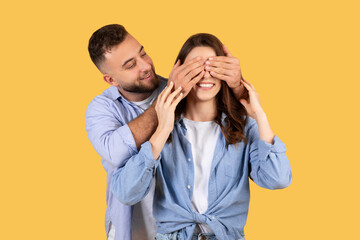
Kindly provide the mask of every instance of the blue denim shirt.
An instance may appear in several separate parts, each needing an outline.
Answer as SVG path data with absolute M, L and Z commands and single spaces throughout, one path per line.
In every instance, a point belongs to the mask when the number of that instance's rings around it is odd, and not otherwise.
M 132 208 L 119 202 L 113 195 L 111 191 L 111 185 L 113 173 L 118 167 L 122 167 L 131 156 L 138 153 L 135 141 L 128 125 L 128 123 L 145 112 L 133 103 L 127 100 L 121 95 L 116 87 L 111 86 L 100 95 L 95 97 L 88 106 L 86 113 L 86 129 L 89 139 L 96 151 L 102 158 L 101 162 L 107 173 L 107 184 L 106 197 L 107 207 L 105 217 L 105 228 L 108 233 L 111 222 L 115 228 L 115 240 L 131 240 L 131 216 Z M 159 76 L 160 80 L 160 88 L 163 89 L 166 85 L 167 80 Z
M 191 240 L 196 223 L 208 224 L 218 239 L 227 240 L 241 239 L 244 235 L 244 228 L 247 217 L 250 197 L 249 188 L 249 177 L 259 186 L 270 189 L 278 189 L 287 187 L 292 182 L 292 174 L 289 162 L 285 154 L 286 148 L 279 138 L 275 136 L 273 145 L 259 139 L 258 128 L 255 119 L 248 118 L 245 130 L 247 145 L 243 142 L 226 147 L 225 138 L 220 131 L 212 163 L 209 181 L 208 208 L 204 215 L 193 211 L 191 201 L 193 192 L 194 176 L 194 169 L 192 157 L 191 145 L 186 138 L 186 128 L 182 120 L 176 122 L 172 133 L 172 143 L 166 143 L 157 161 L 153 159 L 151 143 L 146 142 L 142 145 L 139 153 L 129 158 L 125 166 L 115 172 L 112 181 L 112 191 L 122 202 L 131 206 L 145 197 L 153 180 L 153 175 L 156 175 L 156 186 L 153 213 L 156 220 L 159 233 L 168 233 L 180 230 L 184 239 Z

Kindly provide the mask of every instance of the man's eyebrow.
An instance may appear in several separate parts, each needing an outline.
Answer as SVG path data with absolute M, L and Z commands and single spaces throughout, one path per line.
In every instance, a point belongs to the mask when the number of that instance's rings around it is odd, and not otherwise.
M 133 60 L 135 58 L 131 58 L 127 60 L 122 64 L 122 68 L 123 67 L 129 62 Z M 145 47 L 141 46 L 139 52 L 140 53 L 144 48 Z

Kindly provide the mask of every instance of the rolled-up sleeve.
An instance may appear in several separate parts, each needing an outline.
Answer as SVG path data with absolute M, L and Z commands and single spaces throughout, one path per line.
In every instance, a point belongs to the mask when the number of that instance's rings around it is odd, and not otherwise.
M 152 185 L 153 178 L 157 167 L 162 157 L 155 161 L 152 152 L 152 148 L 150 142 L 146 142 L 142 144 L 139 152 L 126 161 L 126 165 L 114 172 L 112 179 L 112 191 L 115 196 L 119 199 L 119 201 L 127 205 L 133 205 L 142 200 L 146 196 L 150 189 Z
M 105 98 L 97 97 L 89 105 L 85 116 L 86 118 L 86 129 L 89 139 L 97 153 L 105 160 L 115 167 L 120 167 L 125 164 L 125 160 L 137 152 L 136 144 L 128 124 L 124 123 L 121 119 L 117 119 L 114 115 L 113 111 L 118 111 L 115 107 L 108 102 Z
M 273 144 L 268 143 L 265 141 L 259 138 L 258 128 L 256 123 L 252 122 L 249 131 L 250 156 L 250 160 L 251 170 L 250 175 L 253 181 L 258 185 L 265 188 L 270 189 L 278 189 L 285 188 L 289 186 L 292 180 L 292 173 L 289 161 L 285 153 L 286 151 L 286 146 L 277 135 L 274 138 Z

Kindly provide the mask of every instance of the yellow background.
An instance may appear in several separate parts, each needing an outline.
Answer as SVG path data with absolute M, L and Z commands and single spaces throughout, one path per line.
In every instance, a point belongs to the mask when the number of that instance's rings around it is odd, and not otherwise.
M 255 85 L 274 131 L 286 143 L 293 172 L 293 182 L 288 189 L 277 191 L 264 190 L 253 183 L 248 221 L 245 230 L 247 240 L 274 239 L 358 239 L 359 211 L 359 102 L 359 22 L 359 1 L 304 0 L 300 1 L 279 0 L 267 1 L 102 1 L 35 1 L 3 1 L 0 8 L 1 114 L 1 166 L 0 239 L 105 239 L 104 225 L 106 176 L 98 156 L 88 140 L 85 130 L 85 110 L 90 100 L 108 87 L 90 60 L 87 50 L 88 39 L 94 31 L 106 24 L 115 23 L 123 24 L 127 29 L 145 48 L 154 61 L 157 73 L 167 77 L 180 47 L 192 33 L 209 32 L 219 37 L 240 60 L 244 77 Z

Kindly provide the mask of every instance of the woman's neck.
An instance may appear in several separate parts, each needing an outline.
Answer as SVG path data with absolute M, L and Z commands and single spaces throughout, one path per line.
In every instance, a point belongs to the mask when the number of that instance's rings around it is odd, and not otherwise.
M 198 121 L 202 122 L 209 121 L 213 121 L 217 115 L 216 100 L 217 99 L 213 99 L 208 101 L 197 101 L 194 99 L 188 96 L 186 103 L 184 114 L 183 113 L 184 117 L 193 121 Z

